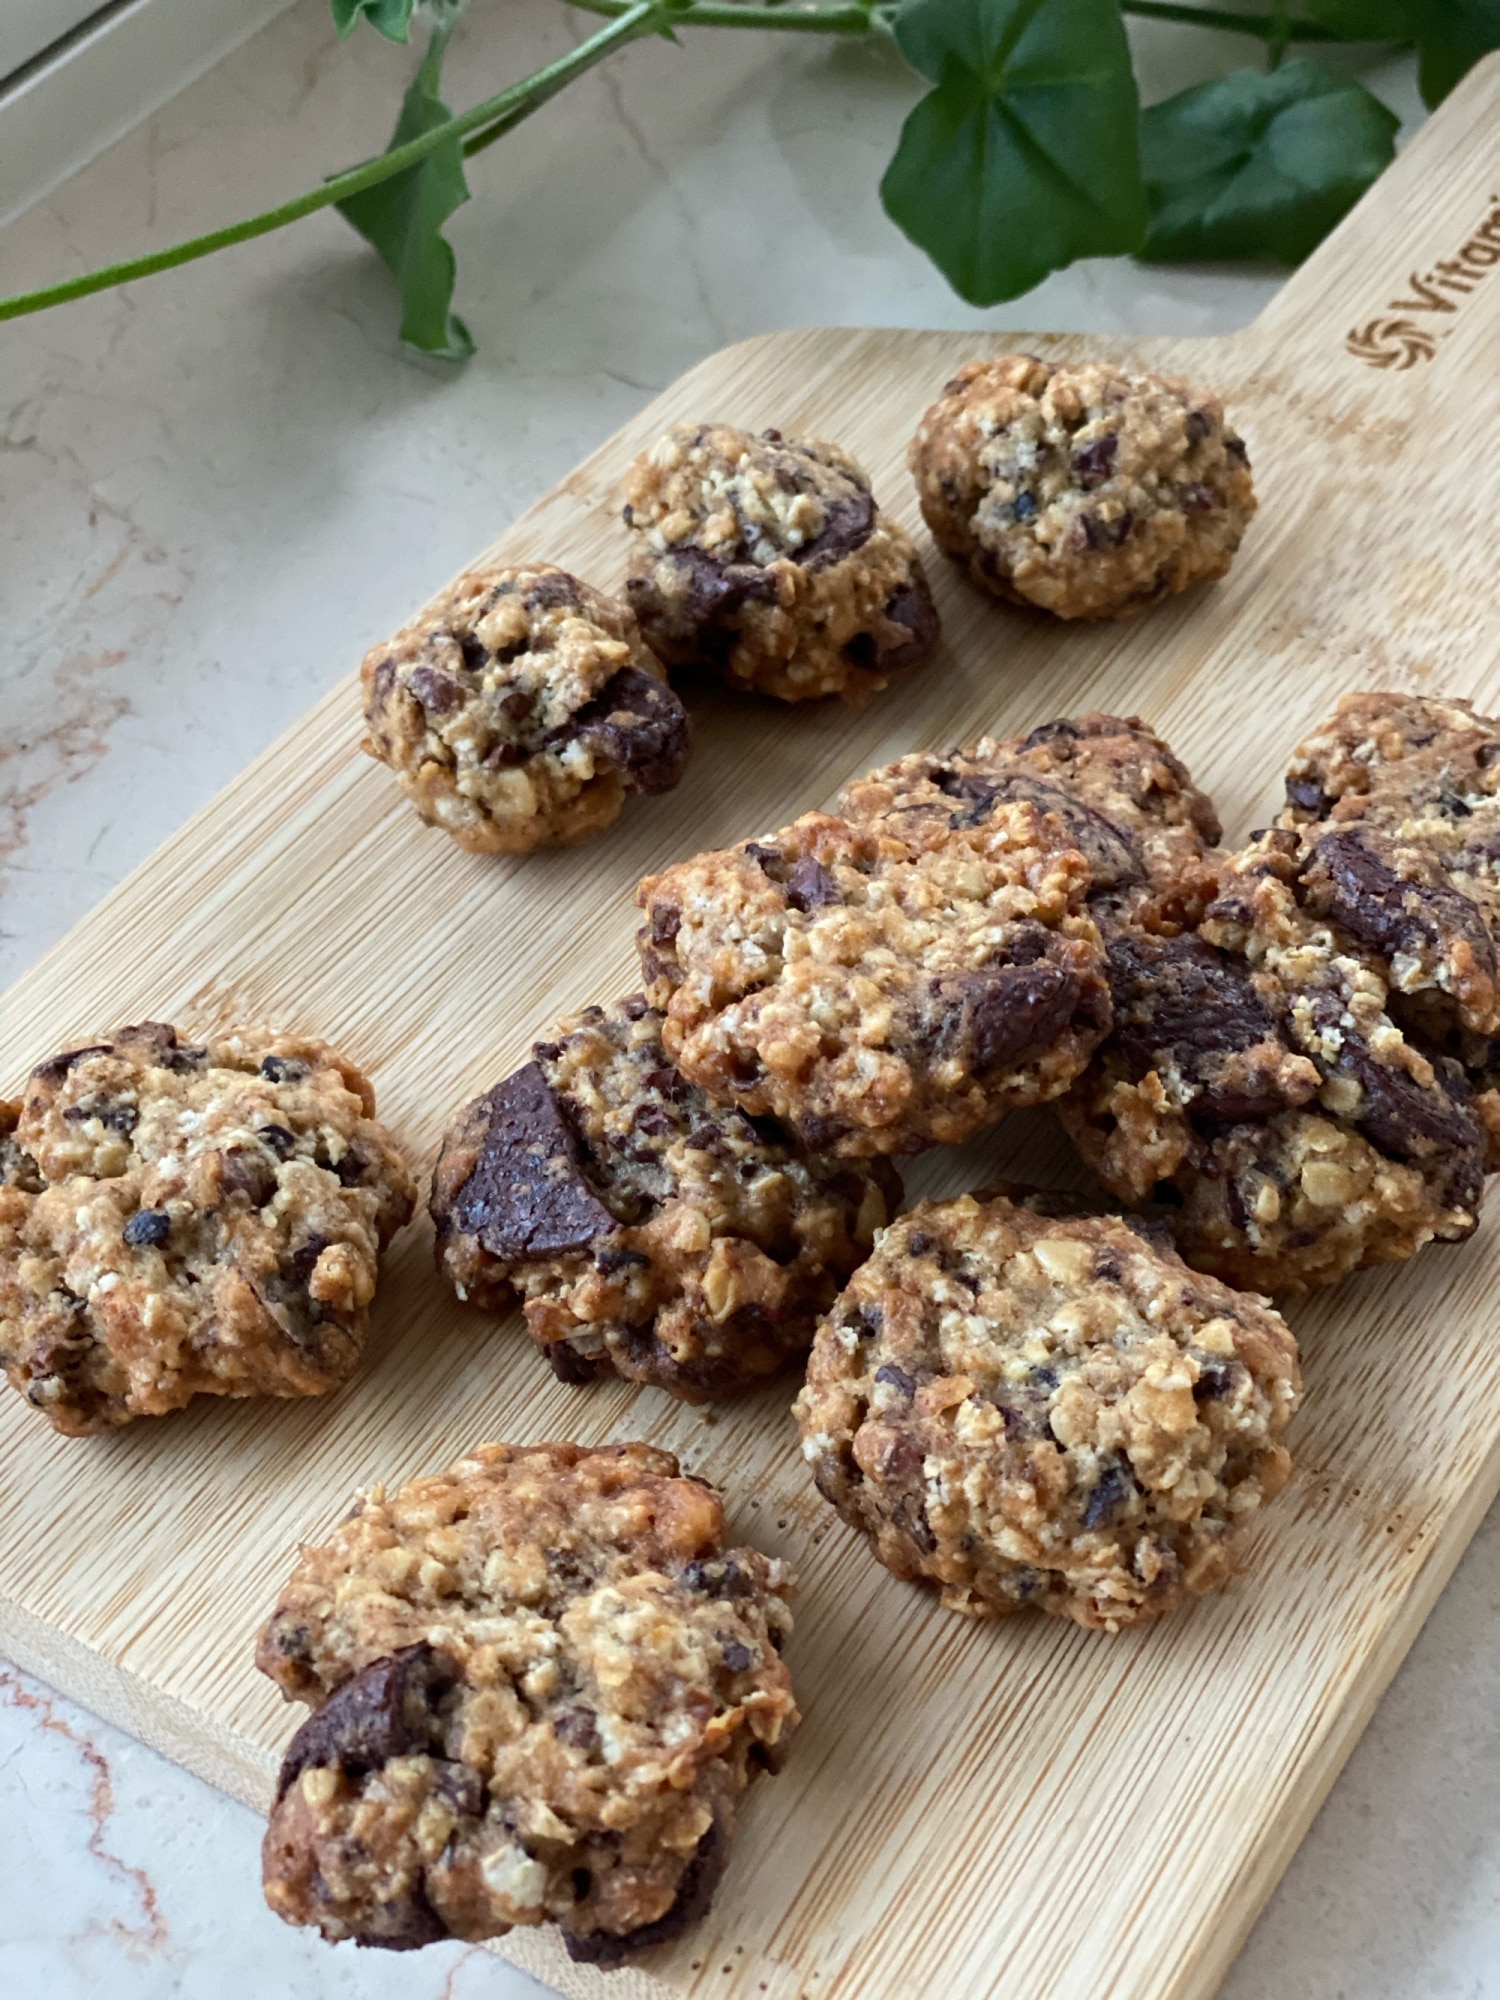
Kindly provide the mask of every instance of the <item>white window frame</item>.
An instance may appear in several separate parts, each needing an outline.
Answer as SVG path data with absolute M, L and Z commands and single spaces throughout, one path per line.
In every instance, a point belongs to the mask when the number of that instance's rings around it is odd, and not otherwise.
M 75 29 L 100 9 L 101 0 L 0 0 L 0 79 L 7 78 Z
M 0 87 L 0 226 L 46 195 L 260 29 L 293 0 L 115 0 L 98 12 L 96 0 L 82 24 Z M 19 6 L 38 16 L 51 8 L 59 19 L 72 9 L 74 0 L 0 0 L 8 24 L 11 8 Z

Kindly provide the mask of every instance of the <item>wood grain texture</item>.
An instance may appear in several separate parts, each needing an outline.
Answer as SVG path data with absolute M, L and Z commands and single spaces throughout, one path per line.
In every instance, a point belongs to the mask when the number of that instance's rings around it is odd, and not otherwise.
M 327 1529 L 359 1485 L 441 1467 L 481 1438 L 650 1438 L 726 1487 L 733 1531 L 791 1559 L 804 1584 L 791 1660 L 808 1721 L 785 1774 L 755 1787 L 716 1909 L 691 1937 L 626 1973 L 571 1967 L 550 1935 L 514 1933 L 506 1953 L 573 1996 L 842 2000 L 888 1996 L 1078 2000 L 1210 1994 L 1500 1482 L 1500 1249 L 1493 1217 L 1473 1244 L 1360 1278 L 1295 1314 L 1309 1382 L 1294 1483 L 1258 1530 L 1246 1579 L 1161 1628 L 1109 1638 L 1035 1618 L 975 1626 L 886 1575 L 822 1504 L 801 1469 L 785 1383 L 706 1418 L 651 1390 L 556 1385 L 520 1334 L 458 1309 L 435 1285 L 426 1226 L 411 1228 L 390 1257 L 367 1367 L 340 1395 L 307 1404 L 211 1404 L 83 1444 L 56 1439 L 11 1395 L 0 1409 L 0 1646 L 16 1660 L 241 1798 L 261 1806 L 294 1719 L 251 1667 L 252 1639 L 302 1538 Z M 418 824 L 386 773 L 357 755 L 357 704 L 346 680 L 27 975 L 0 1004 L 0 1078 L 127 1019 L 170 1018 L 197 1032 L 243 1017 L 329 1036 L 374 1073 L 384 1115 L 425 1166 L 455 1105 L 502 1074 L 562 1011 L 632 985 L 633 882 L 672 857 L 776 826 L 875 760 L 1092 705 L 1146 714 L 1188 758 L 1236 837 L 1271 806 L 1285 752 L 1344 690 L 1384 685 L 1500 699 L 1500 605 L 1493 587 L 1500 290 L 1478 231 L 1500 208 L 1500 59 L 1471 78 L 1257 325 L 1223 341 L 1023 339 L 1046 353 L 1104 352 L 1197 373 L 1223 391 L 1251 446 L 1263 506 L 1231 578 L 1124 627 L 1068 628 L 984 602 L 929 550 L 947 635 L 938 661 L 858 714 L 710 700 L 686 783 L 582 850 L 516 861 L 470 858 Z M 695 414 L 835 436 L 867 464 L 892 511 L 919 526 L 901 455 L 917 417 L 957 362 L 1017 338 L 823 329 L 749 341 L 693 370 L 500 539 L 506 558 L 550 557 L 610 588 L 624 565 L 615 489 L 627 457 L 673 418 Z M 1056 1182 L 1073 1172 L 1051 1122 L 1036 1115 L 911 1171 L 914 1192 L 950 1192 L 1005 1172 Z M 1423 276 L 1469 243 L 1468 290 L 1434 290 Z

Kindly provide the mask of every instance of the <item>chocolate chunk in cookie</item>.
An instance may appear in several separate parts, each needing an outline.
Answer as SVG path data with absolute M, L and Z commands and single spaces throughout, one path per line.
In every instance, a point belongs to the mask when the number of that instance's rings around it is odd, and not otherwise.
M 447 1226 L 470 1238 L 492 1259 L 514 1261 L 579 1251 L 614 1231 L 615 1219 L 589 1188 L 576 1141 L 541 1064 L 534 1061 L 494 1088 L 464 1115 L 464 1125 L 484 1134 L 476 1145 L 461 1143 L 466 1157 L 473 1151 L 473 1165 L 444 1213 Z
M 1109 950 L 1110 989 L 1115 1009 L 1114 1041 L 1128 1069 L 1137 1075 L 1160 1071 L 1177 1081 L 1198 1119 L 1211 1123 L 1236 1123 L 1300 1105 L 1316 1095 L 1321 1080 L 1316 1064 L 1288 1048 L 1244 961 L 1219 952 L 1198 937 L 1187 934 L 1167 941 L 1125 934 L 1111 940 Z
M 1032 1607 L 1111 1630 L 1153 1618 L 1228 1580 L 1240 1531 L 1285 1482 L 1291 1462 L 1281 1440 L 1301 1394 L 1296 1345 L 1282 1319 L 1262 1300 L 1195 1272 L 1117 1217 L 1059 1215 L 1054 1201 L 1016 1191 L 920 1205 L 893 1225 L 820 1327 L 795 1412 L 817 1486 L 896 1575 L 937 1583 L 948 1608 L 990 1617 Z
M 363 668 L 367 752 L 390 766 L 423 818 L 474 852 L 518 852 L 587 839 L 617 819 L 629 792 L 664 793 L 680 781 L 692 740 L 688 716 L 626 606 L 548 564 L 511 567 L 483 564 L 465 573 L 412 623 L 367 655 Z
M 288 1923 L 315 1925 L 326 1938 L 406 1950 L 444 1937 L 487 1940 L 518 1926 L 556 1922 L 574 1959 L 607 1965 L 676 1935 L 706 1911 L 729 1850 L 737 1801 L 759 1769 L 778 1769 L 798 1718 L 782 1650 L 790 1630 L 786 1568 L 749 1548 L 724 1549 L 723 1509 L 713 1489 L 649 1446 L 481 1445 L 445 1473 L 366 1493 L 325 1544 L 307 1547 L 259 1641 L 258 1664 L 288 1695 L 313 1709 L 286 1752 L 262 1855 L 267 1902 Z
M 835 446 L 686 422 L 679 424 L 633 463 L 627 478 L 625 518 L 635 541 L 626 591 L 648 641 L 670 667 L 711 667 L 738 687 L 794 701 L 830 695 L 859 698 L 927 659 L 938 641 L 938 617 L 912 540 L 880 512 L 861 469 Z
M 1398 1006 L 1434 1044 L 1461 1062 L 1476 1094 L 1476 1110 L 1488 1132 L 1488 1169 L 1500 1170 L 1500 997 L 1495 977 L 1496 940 L 1500 938 L 1500 722 L 1478 713 L 1468 701 L 1393 693 L 1351 693 L 1299 748 L 1288 767 L 1283 824 L 1319 838 L 1383 838 L 1409 884 L 1422 883 L 1419 897 L 1403 885 L 1400 904 L 1417 903 L 1436 916 L 1449 941 L 1396 952 Z
M 924 822 L 948 827 L 981 821 L 995 805 L 1023 800 L 1055 818 L 1088 863 L 1090 911 L 1106 936 L 1127 928 L 1172 933 L 1196 924 L 1217 886 L 1209 851 L 1222 832 L 1211 801 L 1195 786 L 1180 759 L 1140 718 L 1091 713 L 1049 722 L 1007 739 L 987 738 L 944 754 L 914 753 L 847 786 L 835 808 L 856 821 L 889 818 L 896 829 L 915 838 Z
M 865 823 L 814 813 L 769 838 L 679 864 L 642 884 L 638 897 L 648 917 L 639 939 L 650 999 L 664 1012 L 663 1043 L 681 1071 L 712 1096 L 788 1123 L 809 1147 L 853 1159 L 966 1139 L 1016 1107 L 1054 1097 L 1077 1074 L 1109 1024 L 1099 932 L 1085 909 L 1088 865 L 1057 817 L 1019 800 L 995 804 L 976 822 L 926 819 L 904 828 L 895 814 Z
M 739 1390 L 777 1371 L 809 1345 L 815 1323 L 900 1203 L 900 1179 L 886 1162 L 833 1161 L 805 1151 L 785 1129 L 710 1099 L 678 1071 L 662 1046 L 662 1017 L 637 997 L 569 1019 L 522 1070 L 464 1109 L 447 1137 L 434 1173 L 432 1201 L 438 1269 L 461 1296 L 490 1311 L 505 1312 L 520 1299 L 529 1330 L 561 1380 L 581 1384 L 609 1372 L 660 1386 L 693 1401 Z
M 1185 381 L 1098 363 L 1051 363 L 1015 353 L 962 367 L 921 422 L 908 454 L 925 519 L 938 545 L 991 594 L 1068 618 L 1130 617 L 1194 583 L 1224 576 L 1256 506 L 1247 454 L 1216 395 Z
M 569 735 L 602 763 L 616 767 L 633 789 L 650 794 L 672 790 L 682 777 L 690 739 L 688 719 L 680 700 L 663 681 L 634 666 L 615 675 L 591 704 L 580 710 L 562 736 L 564 748 Z
M 423 1641 L 376 1661 L 340 1684 L 322 1707 L 299 1729 L 281 1763 L 276 1789 L 278 1803 L 308 1769 L 337 1769 L 350 1779 L 364 1778 L 398 1757 L 424 1752 L 432 1747 L 431 1721 L 457 1680 L 456 1670 L 446 1655 Z
M 294 1396 L 324 1393 L 347 1378 L 363 1353 L 380 1251 L 411 1214 L 415 1189 L 395 1144 L 374 1118 L 374 1092 L 359 1070 L 321 1043 L 246 1031 L 190 1046 L 165 1024 L 147 1023 L 38 1066 L 20 1106 L 0 1107 L 0 1360 L 12 1384 L 62 1432 L 80 1436 L 179 1408 L 197 1394 Z
M 1339 829 L 1315 836 L 1301 862 L 1303 905 L 1313 914 L 1325 916 L 1356 943 L 1380 957 L 1395 993 L 1428 996 L 1438 1006 L 1453 1006 L 1462 1026 L 1486 1033 L 1500 1028 L 1500 992 L 1494 943 L 1477 903 L 1456 889 L 1441 862 L 1423 847 L 1365 826 Z

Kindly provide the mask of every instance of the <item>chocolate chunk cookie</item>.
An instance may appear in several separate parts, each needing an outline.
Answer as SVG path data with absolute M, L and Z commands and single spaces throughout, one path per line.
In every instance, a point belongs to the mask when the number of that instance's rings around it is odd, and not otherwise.
M 412 1213 L 414 1186 L 393 1140 L 374 1118 L 374 1091 L 360 1071 L 321 1042 L 248 1031 L 189 1045 L 163 1023 L 123 1028 L 107 1042 L 58 1055 L 32 1072 L 23 1103 L 0 1107 L 0 1360 L 11 1382 L 62 1433 L 81 1436 L 180 1408 L 196 1394 L 300 1396 L 324 1393 L 348 1378 L 363 1352 L 380 1251 Z
M 1283 823 L 1320 836 L 1331 913 L 1375 942 L 1392 964 L 1392 1008 L 1465 1066 L 1488 1137 L 1487 1167 L 1500 1170 L 1500 997 L 1496 979 L 1496 941 L 1500 936 L 1500 724 L 1459 699 L 1371 692 L 1350 694 L 1295 753 L 1287 774 Z
M 915 753 L 848 786 L 835 809 L 857 822 L 883 818 L 904 831 L 931 817 L 950 827 L 981 819 L 996 804 L 1023 799 L 1057 816 L 1067 836 L 1084 855 L 1090 870 L 1089 909 L 1106 937 L 1128 927 L 1170 934 L 1195 925 L 1215 891 L 1216 878 L 1209 850 L 1222 834 L 1213 805 L 1166 743 L 1140 719 L 1093 712 L 1043 723 L 1026 734 L 1003 739 L 987 738 L 945 754 Z
M 819 1329 L 795 1413 L 818 1488 L 898 1576 L 936 1581 L 947 1608 L 992 1617 L 1032 1606 L 1107 1630 L 1147 1621 L 1228 1579 L 1238 1532 L 1285 1483 L 1291 1464 L 1281 1439 L 1301 1395 L 1296 1342 L 1267 1302 L 1198 1273 L 1119 1217 L 1062 1217 L 1014 1192 L 922 1204 L 891 1227 Z
M 1388 962 L 1331 914 L 1328 856 L 1321 841 L 1274 829 L 1223 864 L 1220 893 L 1197 934 L 1165 939 L 1125 935 L 1109 941 L 1115 1031 L 1058 1111 L 1085 1158 L 1116 1197 L 1158 1211 L 1190 1263 L 1272 1293 L 1330 1283 L 1363 1265 L 1407 1259 L 1430 1240 L 1458 1241 L 1473 1233 L 1482 1199 L 1486 1139 L 1463 1068 L 1394 1019 Z
M 814 1326 L 900 1202 L 900 1180 L 886 1161 L 837 1163 L 804 1153 L 775 1123 L 714 1102 L 676 1070 L 662 1047 L 662 1017 L 638 996 L 565 1020 L 554 1040 L 535 1046 L 532 1062 L 465 1108 L 447 1137 L 434 1174 L 432 1201 L 439 1269 L 461 1296 L 492 1312 L 508 1311 L 519 1295 L 530 1331 L 560 1379 L 579 1383 L 608 1372 L 656 1384 L 693 1401 L 734 1391 L 774 1373 L 809 1345 Z
M 508 567 L 482 564 L 463 575 L 411 624 L 367 654 L 362 667 L 367 753 L 390 766 L 423 819 L 471 851 L 512 853 L 584 841 L 617 820 L 629 792 L 664 793 L 680 781 L 692 740 L 689 719 L 628 608 L 549 564 Z
M 712 666 L 734 686 L 793 701 L 833 695 L 859 699 L 928 658 L 938 639 L 938 616 L 912 539 L 878 510 L 865 473 L 836 446 L 685 421 L 636 459 L 627 477 L 624 516 L 634 541 L 626 592 L 648 641 L 670 667 Z
M 1024 799 L 996 805 L 975 823 L 937 829 L 929 818 L 904 835 L 887 819 L 864 825 L 817 812 L 768 837 L 685 862 L 643 882 L 637 896 L 648 917 L 639 939 L 649 999 L 664 1012 L 663 1043 L 678 1067 L 711 1096 L 787 1122 L 809 1148 L 848 1158 L 917 1150 L 936 1141 L 959 1142 L 1021 1105 L 1044 1101 L 1068 1086 L 1107 1029 L 1109 1016 L 1099 932 L 1087 912 L 1088 864 L 1053 815 Z
M 1125 370 L 1110 363 L 1052 363 L 1014 353 L 962 367 L 921 422 L 908 454 L 925 519 L 938 545 L 992 594 L 1067 618 L 1127 618 L 1192 584 L 1224 576 L 1256 506 L 1247 453 L 1216 395 L 1181 379 Z
M 1500 722 L 1483 716 L 1468 701 L 1386 692 L 1361 692 L 1344 696 L 1333 715 L 1301 744 L 1287 767 L 1284 826 L 1368 824 L 1428 848 L 1470 881 L 1475 897 L 1500 897 L 1493 858 L 1484 847 L 1484 835 L 1495 832 L 1500 808 Z
M 286 1751 L 263 1849 L 265 1897 L 286 1922 L 316 1926 L 325 1938 L 404 1950 L 446 1937 L 486 1940 L 521 1925 L 557 1922 L 573 1958 L 603 1964 L 674 1937 L 707 1908 L 726 1858 L 737 1801 L 759 1768 L 778 1769 L 798 1716 L 780 1649 L 791 1629 L 786 1567 L 749 1548 L 725 1549 L 722 1504 L 710 1485 L 680 1474 L 673 1456 L 639 1443 L 600 1448 L 484 1444 L 442 1474 L 369 1491 L 323 1545 L 307 1546 L 260 1639 L 256 1660 L 287 1696 L 313 1709 Z

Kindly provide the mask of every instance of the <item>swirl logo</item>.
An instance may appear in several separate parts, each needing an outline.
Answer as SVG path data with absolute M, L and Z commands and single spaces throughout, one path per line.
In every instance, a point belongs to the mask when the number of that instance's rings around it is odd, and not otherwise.
M 1352 330 L 1346 337 L 1346 349 L 1354 356 L 1375 368 L 1407 370 L 1419 362 L 1432 359 L 1436 351 L 1436 340 L 1433 334 L 1407 318 L 1374 319 L 1363 327 Z

